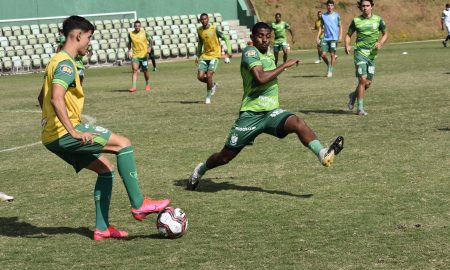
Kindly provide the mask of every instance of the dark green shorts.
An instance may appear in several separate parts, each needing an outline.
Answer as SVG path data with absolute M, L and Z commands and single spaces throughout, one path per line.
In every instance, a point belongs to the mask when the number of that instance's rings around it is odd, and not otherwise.
M 335 40 L 325 40 L 321 39 L 321 50 L 324 52 L 336 52 L 337 45 L 337 41 Z
M 138 64 L 139 66 L 140 71 L 143 72 L 148 70 L 148 61 L 147 57 L 142 57 L 144 58 L 132 58 L 132 63 Z
M 373 81 L 373 80 L 375 73 L 375 60 L 371 60 L 366 58 L 359 54 L 355 53 L 354 59 L 355 69 L 356 69 L 355 73 L 356 77 L 367 77 L 368 80 Z
M 46 148 L 57 155 L 71 165 L 72 165 L 77 172 L 84 168 L 85 168 L 99 157 L 103 149 L 110 137 L 112 132 L 102 127 L 88 124 L 80 124 L 75 127 L 75 129 L 80 132 L 96 132 L 98 135 L 94 137 L 94 144 L 89 143 L 83 144 L 82 141 L 74 138 L 69 134 L 67 134 L 56 140 L 45 145 Z
M 251 145 L 259 134 L 264 133 L 280 138 L 284 138 L 287 134 L 284 129 L 284 125 L 288 117 L 295 114 L 281 109 L 275 109 L 275 110 L 264 112 L 259 112 L 245 111 L 240 113 L 239 117 L 235 122 L 229 133 L 225 146 L 227 148 L 234 152 L 238 152 L 243 149 L 247 145 Z
M 206 59 L 200 59 L 200 62 L 198 68 L 199 71 L 206 72 L 210 71 L 215 72 L 218 66 L 219 61 L 220 60 L 217 58 L 212 59 L 204 60 Z

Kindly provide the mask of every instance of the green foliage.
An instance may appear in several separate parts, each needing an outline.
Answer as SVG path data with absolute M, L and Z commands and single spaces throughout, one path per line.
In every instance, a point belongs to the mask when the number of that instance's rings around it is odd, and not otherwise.
M 449 200 L 450 187 L 448 181 L 450 136 L 448 80 L 450 75 L 447 62 L 449 51 L 434 43 L 386 45 L 380 52 L 374 84 L 367 93 L 365 104 L 369 117 L 358 117 L 346 110 L 347 95 L 355 86 L 353 58 L 338 50 L 339 57 L 333 78 L 325 78 L 326 65 L 314 65 L 316 51 L 296 52 L 289 57 L 299 56 L 304 62 L 298 67 L 287 70 L 279 77 L 281 106 L 304 118 L 324 143 L 330 143 L 337 134 L 346 138 L 345 148 L 331 168 L 323 168 L 312 153 L 301 145 L 293 134 L 282 140 L 264 134 L 228 165 L 208 172 L 197 192 L 185 191 L 185 181 L 199 161 L 203 161 L 212 153 L 221 149 L 229 129 L 237 116 L 242 92 L 238 57 L 228 65 L 221 63 L 214 78 L 221 85 L 209 106 L 203 104 L 205 93 L 204 85 L 197 81 L 193 62 L 166 63 L 158 65 L 158 72 L 151 74 L 152 92 L 144 92 L 143 75 L 139 74 L 138 93 L 127 93 L 131 79 L 130 67 L 87 69 L 85 84 L 86 100 L 84 114 L 95 117 L 98 124 L 130 138 L 135 148 L 141 186 L 144 192 L 156 198 L 168 197 L 188 214 L 190 225 L 187 235 L 177 240 L 162 239 L 157 234 L 154 215 L 141 223 L 132 219 L 125 190 L 118 174 L 113 190 L 110 222 L 131 234 L 125 241 L 109 240 L 100 244 L 91 240 L 95 218 L 92 194 L 96 176 L 87 170 L 76 175 L 68 165 L 40 145 L 4 152 L 8 148 L 34 143 L 40 140 L 40 116 L 36 99 L 43 75 L 0 76 L 0 116 L 3 120 L 0 129 L 0 190 L 16 197 L 13 203 L 0 202 L 0 258 L 2 269 L 351 269 L 446 269 L 450 263 Z

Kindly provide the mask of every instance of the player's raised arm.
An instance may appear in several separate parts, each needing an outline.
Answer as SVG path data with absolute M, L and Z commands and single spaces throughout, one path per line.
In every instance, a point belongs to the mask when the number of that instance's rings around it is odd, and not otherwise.
M 226 44 L 228 57 L 230 58 L 232 57 L 232 53 L 230 41 L 227 35 L 220 31 L 216 30 L 216 32 L 217 36 L 218 36 L 225 41 Z

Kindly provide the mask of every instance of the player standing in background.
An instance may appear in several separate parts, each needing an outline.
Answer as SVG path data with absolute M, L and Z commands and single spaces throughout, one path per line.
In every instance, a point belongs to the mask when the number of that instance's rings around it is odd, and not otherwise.
M 147 34 L 149 45 L 148 44 L 149 51 L 148 58 L 151 60 L 153 68 L 153 72 L 155 72 L 157 71 L 154 52 L 153 46 L 153 42 L 152 38 L 148 35 Z
M 148 54 L 151 50 L 149 44 L 149 39 L 151 40 L 150 36 L 143 30 L 141 30 L 141 22 L 138 20 L 134 22 L 134 31 L 130 32 L 128 36 L 128 55 L 131 60 L 132 64 L 132 72 L 133 70 L 132 79 L 132 86 L 129 90 L 129 92 L 134 92 L 137 90 L 138 68 L 143 72 L 146 81 L 146 85 L 145 90 L 150 91 L 149 79 L 148 68 Z
M 334 158 L 343 148 L 343 138 L 339 136 L 329 148 L 323 147 L 312 130 L 307 125 L 304 121 L 292 113 L 279 108 L 278 96 L 279 90 L 277 77 L 286 69 L 299 63 L 299 59 L 290 59 L 278 67 L 274 64 L 273 55 L 269 51 L 272 34 L 272 30 L 270 26 L 262 21 L 253 26 L 251 37 L 254 45 L 246 47 L 242 52 L 241 73 L 244 91 L 239 116 L 230 131 L 224 147 L 220 152 L 212 154 L 206 161 L 197 165 L 187 183 L 187 188 L 194 191 L 197 187 L 200 179 L 206 171 L 226 164 L 235 158 L 243 148 L 254 143 L 253 142 L 262 132 L 282 139 L 291 133 L 295 133 L 302 144 L 310 149 L 324 166 L 330 166 Z
M 78 73 L 80 77 L 80 84 L 84 84 L 83 83 L 85 75 L 85 67 L 83 63 L 83 56 L 77 55 L 75 58 L 75 60 L 77 68 Z M 62 29 L 59 29 L 59 36 L 57 40 L 58 48 L 57 46 L 56 53 L 57 53 L 62 49 L 64 45 L 66 40 L 65 37 L 62 32 Z M 91 53 L 89 48 L 87 54 L 88 55 Z
M 277 67 L 278 61 L 278 55 L 280 50 L 284 51 L 283 52 L 283 58 L 284 64 L 287 60 L 288 56 L 288 45 L 287 41 L 286 30 L 290 32 L 292 40 L 292 43 L 295 44 L 295 41 L 293 33 L 288 23 L 284 21 L 281 21 L 281 14 L 276 12 L 275 17 L 275 22 L 272 22 L 271 27 L 274 31 L 274 35 L 275 34 L 273 47 L 275 60 L 275 64 Z
M 333 0 L 328 0 L 326 4 L 327 8 L 327 12 L 323 14 L 321 21 L 323 28 L 319 28 L 317 36 L 317 42 L 320 42 L 320 37 L 323 31 L 323 38 L 321 44 L 322 58 L 327 66 L 327 77 L 332 77 L 334 67 L 336 59 L 336 53 L 337 43 L 341 42 L 342 36 L 342 28 L 339 14 L 334 11 L 335 4 Z M 330 61 L 328 61 L 327 56 L 327 52 L 331 53 L 330 54 Z
M 352 34 L 356 31 L 356 46 L 354 52 L 354 60 L 356 71 L 356 75 L 358 79 L 358 84 L 355 91 L 350 93 L 349 97 L 348 107 L 351 111 L 354 107 L 355 101 L 357 98 L 357 115 L 364 116 L 368 114 L 364 109 L 364 104 L 363 100 L 365 95 L 365 91 L 370 87 L 374 77 L 375 71 L 375 61 L 379 49 L 381 49 L 388 36 L 386 29 L 386 25 L 383 19 L 379 16 L 372 14 L 372 11 L 374 4 L 373 0 L 361 0 L 358 5 L 363 14 L 353 19 L 349 27 L 345 40 L 345 50 L 346 54 L 349 54 L 351 49 L 350 43 Z
M 441 28 L 444 32 L 444 25 L 446 26 L 448 33 L 448 34 L 445 40 L 442 42 L 444 47 L 447 47 L 447 43 L 449 39 L 450 41 L 450 4 L 448 3 L 447 3 L 444 10 L 443 10 L 441 18 Z
M 202 25 L 197 30 L 199 40 L 196 55 L 195 62 L 198 67 L 197 79 L 201 82 L 205 83 L 207 87 L 207 93 L 205 101 L 205 104 L 210 104 L 212 95 L 214 95 L 217 89 L 217 84 L 213 80 L 213 76 L 217 68 L 221 54 L 221 45 L 218 38 L 219 37 L 225 41 L 227 49 L 227 54 L 230 59 L 232 57 L 231 44 L 226 34 L 216 29 L 215 25 L 209 23 L 209 18 L 206 13 L 202 13 L 199 19 Z
M 118 170 L 126 189 L 131 205 L 131 213 L 136 220 L 143 220 L 148 214 L 158 212 L 166 207 L 171 202 L 167 200 L 152 200 L 143 196 L 138 185 L 138 176 L 135 162 L 134 151 L 128 138 L 118 135 L 102 127 L 81 123 L 81 115 L 84 104 L 84 94 L 74 59 L 78 55 L 83 56 L 87 53 L 87 49 L 94 31 L 94 26 L 85 18 L 77 16 L 72 16 L 63 21 L 63 31 L 66 41 L 61 51 L 52 57 L 46 68 L 43 85 L 38 99 L 42 112 L 42 142 L 46 148 L 70 164 L 78 172 L 84 168 L 94 171 L 98 174 L 94 192 L 94 197 L 96 213 L 96 227 L 93 238 L 95 240 L 104 240 L 108 238 L 125 238 L 129 233 L 114 228 L 109 222 L 109 211 L 114 175 L 114 165 L 101 153 L 111 153 L 116 155 Z
M 322 44 L 324 34 L 323 31 L 322 18 L 321 20 L 322 15 L 322 11 L 318 11 L 317 14 L 317 19 L 313 28 L 311 29 L 313 30 L 322 31 L 321 35 L 319 36 L 319 40 L 315 42 L 317 43 L 318 60 L 315 61 L 315 64 L 320 64 L 322 61 L 322 57 L 321 42 Z

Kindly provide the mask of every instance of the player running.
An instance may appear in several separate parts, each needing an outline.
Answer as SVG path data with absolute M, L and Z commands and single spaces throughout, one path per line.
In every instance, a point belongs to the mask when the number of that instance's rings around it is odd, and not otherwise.
M 323 147 L 312 130 L 307 125 L 304 121 L 292 113 L 279 108 L 278 97 L 278 82 L 277 78 L 285 69 L 298 64 L 299 59 L 290 59 L 278 67 L 274 64 L 273 56 L 269 51 L 271 36 L 271 27 L 262 21 L 253 26 L 251 37 L 254 46 L 248 46 L 242 51 L 241 70 L 244 92 L 239 116 L 230 131 L 224 147 L 220 152 L 212 154 L 206 161 L 197 165 L 187 183 L 188 190 L 194 190 L 198 187 L 200 179 L 207 171 L 226 164 L 235 158 L 243 148 L 253 143 L 257 136 L 264 133 L 280 138 L 284 138 L 291 133 L 295 133 L 302 144 L 310 149 L 324 166 L 330 166 L 334 158 L 343 148 L 343 138 L 339 136 L 329 148 Z
M 197 65 L 198 69 L 197 79 L 201 82 L 205 83 L 207 87 L 207 93 L 205 101 L 205 104 L 210 104 L 212 95 L 214 95 L 217 89 L 217 84 L 213 81 L 213 77 L 218 65 L 221 54 L 221 45 L 218 38 L 219 37 L 225 41 L 227 49 L 227 54 L 230 59 L 232 57 L 231 44 L 226 34 L 216 29 L 215 25 L 209 23 L 209 16 L 205 13 L 200 14 L 200 21 L 202 25 L 197 30 L 199 40 L 196 54 L 195 63 Z
M 352 34 L 356 31 L 356 46 L 354 52 L 354 60 L 356 71 L 356 75 L 358 79 L 358 84 L 355 91 L 350 93 L 349 97 L 348 107 L 351 111 L 354 107 L 355 101 L 357 98 L 357 115 L 364 116 L 369 115 L 364 109 L 364 104 L 363 102 L 366 90 L 370 87 L 374 77 L 375 71 L 375 61 L 379 49 L 381 49 L 388 36 L 384 20 L 379 16 L 372 14 L 372 11 L 374 4 L 373 0 L 361 0 L 358 5 L 363 14 L 353 19 L 349 27 L 345 40 L 345 50 L 346 54 L 349 54 L 351 49 L 350 43 Z
M 281 21 L 281 14 L 276 12 L 275 17 L 275 22 L 272 22 L 271 27 L 274 31 L 274 35 L 275 34 L 273 47 L 275 59 L 275 64 L 277 67 L 278 61 L 278 55 L 280 50 L 284 51 L 283 52 L 283 58 L 284 64 L 287 60 L 288 56 L 288 45 L 287 41 L 286 30 L 288 30 L 291 35 L 293 45 L 294 43 L 295 45 L 295 41 L 293 33 L 288 23 L 284 21 Z
M 66 41 L 61 51 L 52 57 L 46 68 L 43 85 L 38 98 L 42 113 L 42 142 L 46 148 L 70 164 L 78 172 L 84 168 L 94 171 L 98 174 L 94 192 L 94 196 L 96 215 L 96 227 L 93 238 L 95 240 L 104 240 L 108 238 L 122 238 L 128 236 L 127 232 L 118 230 L 109 223 L 109 211 L 114 175 L 114 165 L 101 153 L 111 153 L 116 155 L 118 170 L 126 189 L 131 205 L 131 213 L 136 220 L 143 220 L 148 214 L 158 212 L 163 209 L 169 204 L 170 200 L 152 200 L 143 196 L 138 185 L 138 179 L 133 148 L 129 139 L 114 133 L 102 127 L 81 123 L 81 115 L 84 103 L 84 95 L 74 58 L 78 55 L 83 56 L 85 55 L 94 31 L 94 26 L 85 18 L 77 16 L 72 16 L 63 21 L 63 31 Z
M 443 10 L 441 18 L 441 28 L 443 32 L 444 30 L 444 25 L 446 26 L 448 33 L 448 34 L 445 40 L 442 42 L 444 47 L 447 47 L 447 43 L 449 39 L 450 41 L 450 4 L 448 3 L 447 3 L 444 10 Z
M 323 30 L 322 17 L 322 11 L 319 10 L 317 13 L 317 19 L 314 26 L 311 30 L 313 30 L 322 31 L 322 32 L 319 37 L 319 40 L 316 40 L 317 46 L 318 58 L 315 62 L 315 64 L 320 64 L 322 61 L 322 55 L 321 44 L 323 40 L 324 34 Z
M 337 43 L 342 41 L 342 28 L 339 14 L 334 11 L 335 4 L 333 0 L 328 0 L 326 4 L 327 8 L 327 13 L 322 14 L 321 21 L 323 28 L 319 28 L 317 36 L 317 42 L 321 42 L 322 58 L 324 62 L 327 66 L 327 77 L 332 77 L 333 73 L 334 66 L 336 61 L 336 53 Z M 327 56 L 327 52 L 331 53 L 330 54 L 330 61 L 328 61 Z M 323 37 L 322 42 L 320 37 L 323 32 Z
M 146 82 L 145 90 L 150 91 L 149 79 L 148 68 L 148 55 L 151 51 L 151 46 L 149 46 L 149 40 L 151 41 L 150 35 L 141 29 L 141 23 L 138 19 L 134 23 L 134 31 L 130 32 L 128 36 L 128 55 L 131 60 L 133 74 L 132 75 L 132 86 L 129 90 L 129 92 L 134 92 L 137 90 L 138 68 L 144 73 L 144 75 Z

